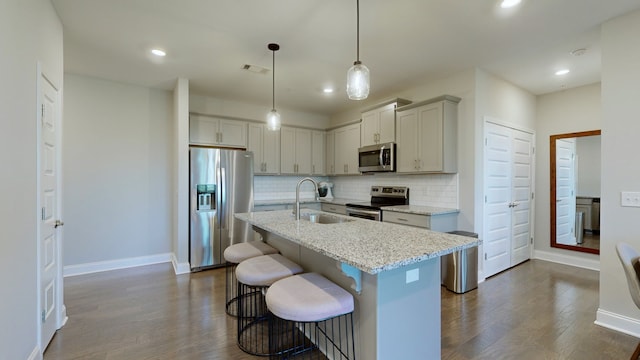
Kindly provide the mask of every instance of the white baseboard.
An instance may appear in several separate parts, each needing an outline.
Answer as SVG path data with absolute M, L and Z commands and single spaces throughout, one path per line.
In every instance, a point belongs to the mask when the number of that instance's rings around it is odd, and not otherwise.
M 595 324 L 609 329 L 627 334 L 635 337 L 640 339 L 640 321 L 636 319 L 630 318 L 626 316 L 610 312 L 602 309 L 598 309 L 596 317 Z
M 159 263 L 170 262 L 171 260 L 172 253 L 167 253 L 163 254 L 160 254 L 138 257 L 113 260 L 82 264 L 65 266 L 63 271 L 64 277 L 81 275 L 86 274 L 134 267 L 155 264 Z
M 28 360 L 41 360 L 43 359 L 43 355 L 41 350 L 39 346 L 36 345 L 36 346 L 32 352 L 27 359 Z
M 190 273 L 190 264 L 187 262 L 183 263 L 179 263 L 174 253 L 172 253 L 171 256 L 171 261 L 174 268 L 174 271 L 176 275 Z
M 60 316 L 61 320 L 58 329 L 60 329 L 65 326 L 68 320 L 68 318 L 66 310 L 66 305 L 62 304 L 62 309 L 60 313 Z
M 559 254 L 555 252 L 542 251 L 538 250 L 534 250 L 533 257 L 537 259 L 558 263 L 597 271 L 600 271 L 600 262 L 601 261 L 575 257 L 570 255 Z

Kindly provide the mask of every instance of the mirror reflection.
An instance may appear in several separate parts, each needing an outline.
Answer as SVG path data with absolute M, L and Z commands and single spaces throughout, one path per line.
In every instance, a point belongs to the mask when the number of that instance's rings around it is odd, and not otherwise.
M 600 139 L 600 130 L 554 135 L 550 137 L 551 173 L 551 246 L 566 249 L 599 254 L 600 241 L 599 237 L 600 223 Z

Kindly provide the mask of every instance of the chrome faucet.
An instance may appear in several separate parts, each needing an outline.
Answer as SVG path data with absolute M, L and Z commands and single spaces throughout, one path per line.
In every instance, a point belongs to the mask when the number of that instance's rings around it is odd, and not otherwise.
M 306 178 L 301 179 L 298 183 L 296 187 L 296 201 L 294 211 L 295 216 L 296 220 L 300 220 L 300 206 L 299 195 L 301 184 L 306 181 L 311 181 L 314 186 L 316 195 L 316 199 L 318 195 L 318 186 L 315 180 L 311 179 L 313 178 L 306 177 Z

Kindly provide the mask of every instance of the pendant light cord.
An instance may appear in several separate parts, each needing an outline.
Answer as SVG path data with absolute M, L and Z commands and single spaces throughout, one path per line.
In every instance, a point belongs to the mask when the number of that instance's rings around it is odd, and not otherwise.
M 359 0 L 356 0 L 357 6 L 357 60 L 358 64 L 360 62 L 359 57 Z
M 275 109 L 275 50 L 272 50 L 272 65 L 273 69 L 272 74 L 272 109 Z

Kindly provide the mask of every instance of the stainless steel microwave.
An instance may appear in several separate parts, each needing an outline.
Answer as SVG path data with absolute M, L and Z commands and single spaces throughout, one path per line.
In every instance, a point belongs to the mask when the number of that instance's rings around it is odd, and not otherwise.
M 358 168 L 360 172 L 392 172 L 396 171 L 396 143 L 383 143 L 374 145 L 362 147 L 358 149 L 358 162 L 359 166 Z

